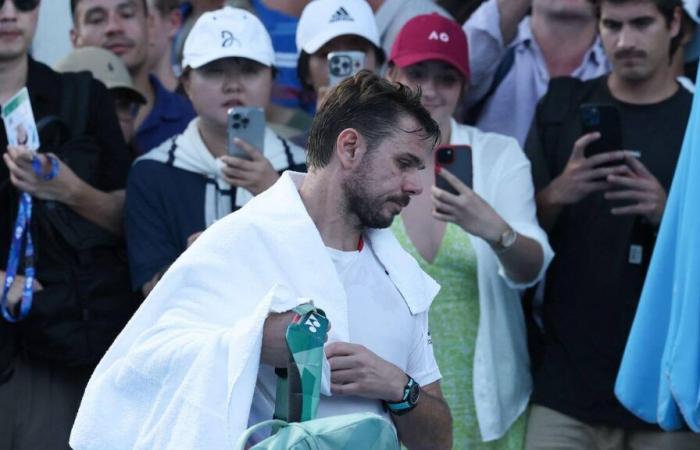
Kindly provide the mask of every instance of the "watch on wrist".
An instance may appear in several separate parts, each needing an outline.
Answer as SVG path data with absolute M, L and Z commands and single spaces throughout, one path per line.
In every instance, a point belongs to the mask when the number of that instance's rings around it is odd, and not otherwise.
M 517 239 L 517 233 L 514 229 L 509 226 L 501 235 L 499 240 L 492 246 L 496 254 L 500 254 L 505 252 L 509 250 L 515 243 Z
M 408 381 L 404 387 L 402 400 L 395 402 L 385 402 L 386 406 L 392 414 L 398 415 L 402 415 L 412 410 L 416 406 L 420 396 L 420 386 L 414 379 L 407 375 Z

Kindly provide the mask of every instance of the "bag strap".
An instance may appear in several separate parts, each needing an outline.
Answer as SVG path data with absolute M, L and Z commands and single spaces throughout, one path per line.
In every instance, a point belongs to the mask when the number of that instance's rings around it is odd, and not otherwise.
M 465 123 L 475 126 L 481 114 L 487 103 L 513 67 L 515 59 L 515 47 L 509 47 L 498 65 L 491 84 L 485 95 L 466 112 L 466 118 Z
M 263 421 L 247 429 L 239 438 L 235 446 L 235 450 L 245 450 L 247 442 L 251 438 L 253 434 L 262 429 L 266 427 L 270 427 L 279 428 L 286 426 L 288 423 L 282 420 L 273 419 L 271 420 Z
M 274 418 L 283 420 L 287 422 L 297 422 L 311 420 L 315 418 L 320 398 L 320 391 L 324 356 L 323 349 L 329 328 L 329 322 L 323 311 L 314 307 L 313 303 L 305 303 L 293 309 L 295 314 L 286 332 L 286 339 L 289 356 L 286 370 L 275 370 L 278 377 Z
M 86 130 L 89 107 L 89 102 L 91 86 L 93 77 L 90 72 L 84 71 L 75 73 L 66 73 L 62 74 L 62 93 L 60 111 L 60 116 L 70 129 L 73 136 L 82 136 Z

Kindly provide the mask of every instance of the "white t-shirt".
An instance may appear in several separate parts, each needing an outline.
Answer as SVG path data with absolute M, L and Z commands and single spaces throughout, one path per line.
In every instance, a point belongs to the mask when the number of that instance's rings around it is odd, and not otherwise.
M 328 248 L 330 254 L 347 295 L 349 332 L 351 343 L 363 345 L 374 353 L 405 371 L 423 387 L 442 378 L 433 353 L 432 343 L 428 326 L 428 312 L 413 316 L 402 296 L 372 251 L 366 240 L 362 251 L 345 252 Z M 273 418 L 277 378 L 272 367 L 262 364 L 259 372 L 249 421 L 249 425 Z M 387 417 L 388 413 L 384 411 L 381 401 L 354 396 L 334 395 L 330 397 L 321 396 L 317 418 L 360 412 L 373 412 Z

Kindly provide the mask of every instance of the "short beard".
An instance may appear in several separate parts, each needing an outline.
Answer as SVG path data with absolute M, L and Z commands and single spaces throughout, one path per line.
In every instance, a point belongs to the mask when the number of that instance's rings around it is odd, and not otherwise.
M 372 198 L 372 195 L 368 189 L 374 182 L 367 174 L 371 158 L 371 155 L 367 155 L 358 169 L 356 174 L 343 181 L 343 186 L 345 194 L 345 213 L 354 216 L 357 220 L 357 227 L 359 232 L 366 228 L 376 228 L 378 229 L 390 227 L 394 219 L 394 215 L 383 215 L 382 212 L 387 201 L 391 201 L 395 202 L 404 207 L 408 205 L 410 198 L 407 194 L 383 198 Z

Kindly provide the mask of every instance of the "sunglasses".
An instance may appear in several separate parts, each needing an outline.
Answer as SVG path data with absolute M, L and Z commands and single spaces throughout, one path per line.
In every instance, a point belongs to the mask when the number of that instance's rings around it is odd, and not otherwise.
M 18 11 L 24 12 L 28 12 L 33 10 L 37 7 L 41 0 L 12 0 L 15 7 Z M 6 0 L 0 0 L 0 10 L 4 5 Z

